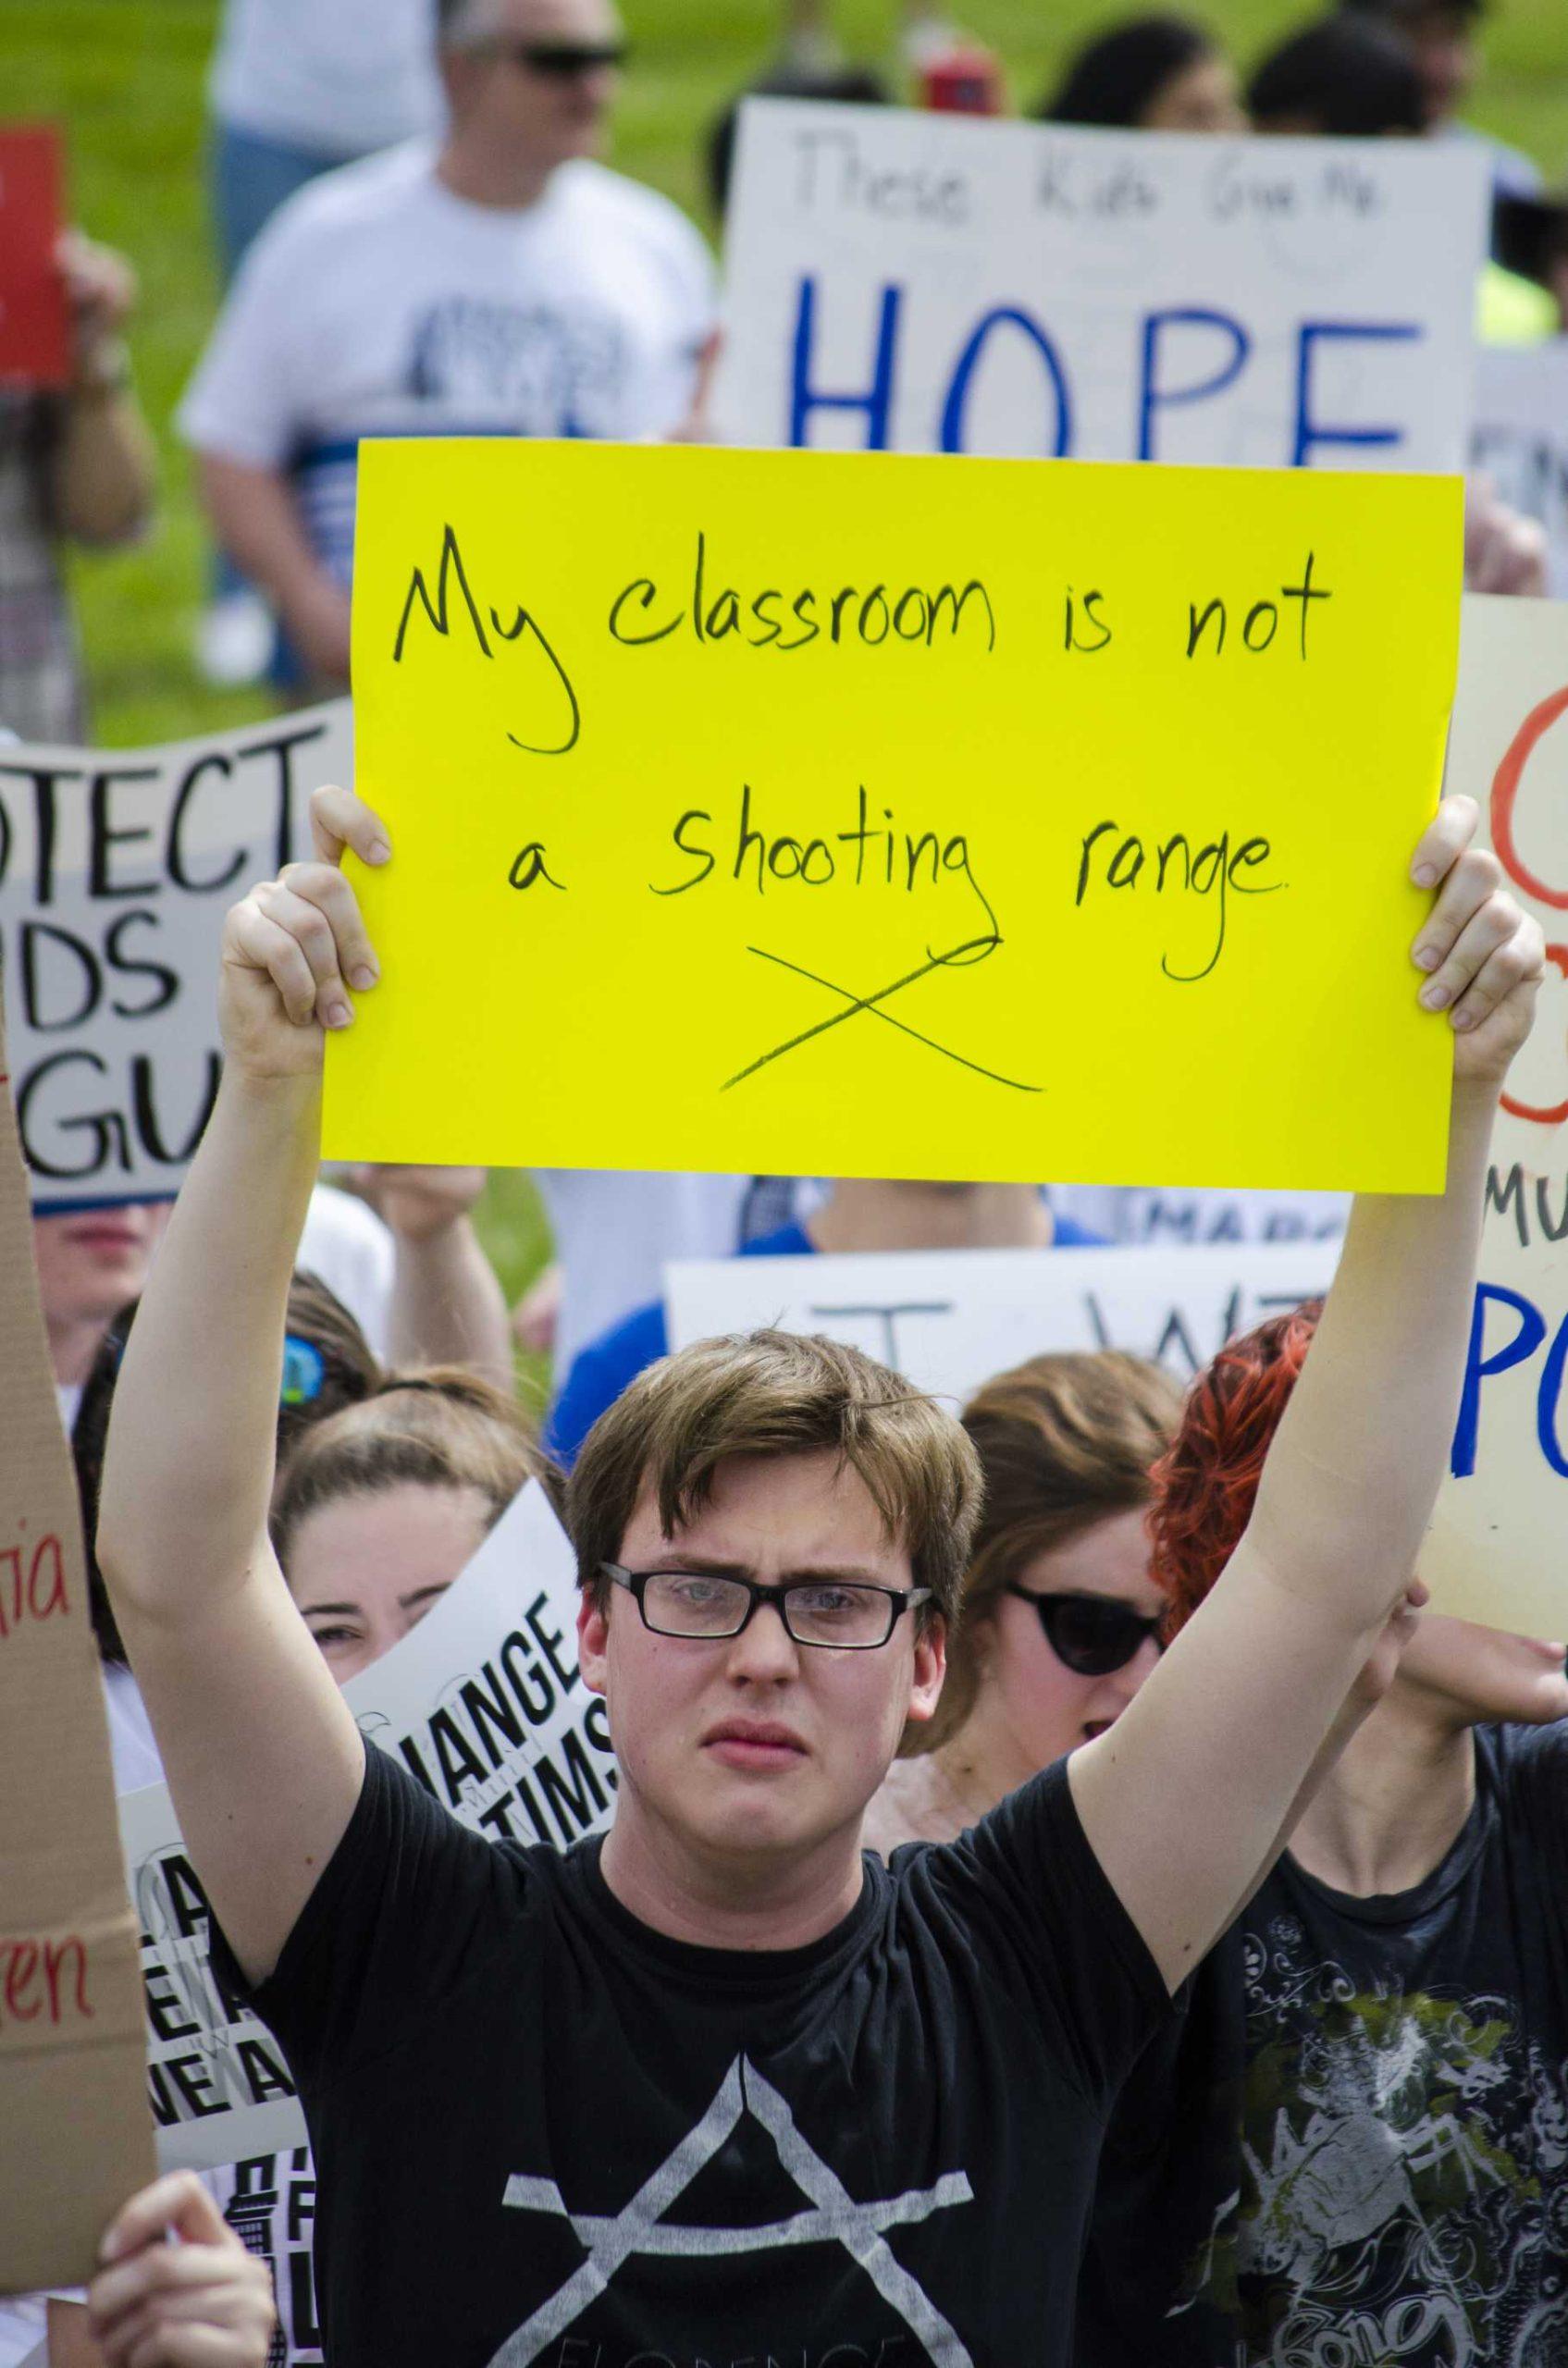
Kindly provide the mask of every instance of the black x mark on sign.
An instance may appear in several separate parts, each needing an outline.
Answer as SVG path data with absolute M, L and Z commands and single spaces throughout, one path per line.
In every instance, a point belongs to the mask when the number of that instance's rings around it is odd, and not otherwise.
M 1004 1076 L 935 1041 L 886 1010 L 883 1005 L 894 996 L 936 970 L 946 968 L 966 968 L 987 958 L 1003 942 L 998 935 L 989 934 L 967 941 L 945 953 L 930 956 L 922 965 L 868 995 L 860 995 L 768 950 L 748 945 L 747 952 L 798 975 L 843 1000 L 845 1007 L 765 1053 L 725 1081 L 722 1090 L 726 1092 L 797 1048 L 865 1012 L 945 1058 L 1008 1090 L 1036 1094 L 1043 1089 Z

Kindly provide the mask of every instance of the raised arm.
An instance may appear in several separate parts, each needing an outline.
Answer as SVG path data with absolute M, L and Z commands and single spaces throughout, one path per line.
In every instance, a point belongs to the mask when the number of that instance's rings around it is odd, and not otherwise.
M 311 813 L 318 858 L 253 890 L 227 919 L 219 1000 L 226 1067 L 215 1111 L 185 1184 L 138 1314 L 116 1388 L 102 1486 L 97 1554 L 153 1723 L 191 1856 L 242 1967 L 254 1980 L 269 1970 L 357 1801 L 364 1758 L 353 1720 L 290 1597 L 267 1536 L 286 1302 L 295 1251 L 317 1164 L 324 1027 L 349 1024 L 352 988 L 372 984 L 376 967 L 352 891 L 338 867 L 345 844 L 369 862 L 386 858 L 377 819 L 348 791 L 317 792 Z
M 218 540 L 252 582 L 259 586 L 277 608 L 290 638 L 313 675 L 328 684 L 348 685 L 350 659 L 350 594 L 323 566 L 310 542 L 291 484 L 283 469 L 251 463 L 214 450 L 203 450 L 197 463 L 202 494 Z
M 1324 1742 L 1410 1583 L 1452 1439 L 1472 1311 L 1488 1146 L 1501 1079 L 1528 1028 L 1543 959 L 1540 932 L 1502 891 L 1496 858 L 1470 846 L 1477 814 L 1470 799 L 1449 800 L 1413 858 L 1416 882 L 1442 885 L 1414 953 L 1429 975 L 1421 998 L 1455 1034 L 1455 1067 L 1447 1190 L 1438 1197 L 1364 1197 L 1356 1202 L 1334 1287 L 1310 1353 L 1268 1457 L 1252 1520 L 1223 1576 L 1122 1718 L 1068 1763 L 1074 1797 L 1093 1847 L 1173 1988 L 1228 1925 L 1273 1856 Z
M 500 1388 L 513 1387 L 514 1370 L 508 1310 L 500 1284 L 475 1229 L 471 1213 L 488 1180 L 483 1167 L 383 1166 L 359 1170 L 354 1182 L 390 1229 L 396 1249 L 388 1353 L 395 1368 L 419 1363 L 463 1365 Z

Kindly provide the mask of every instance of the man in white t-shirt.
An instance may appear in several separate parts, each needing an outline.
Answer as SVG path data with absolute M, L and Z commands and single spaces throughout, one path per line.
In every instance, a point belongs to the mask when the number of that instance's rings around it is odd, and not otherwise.
M 686 421 L 713 315 L 712 265 L 698 233 L 666 199 L 594 163 L 623 51 L 611 0 L 441 0 L 439 61 L 451 119 L 438 146 L 417 141 L 315 180 L 278 211 L 249 253 L 179 413 L 180 431 L 199 453 L 203 491 L 219 539 L 275 604 L 309 674 L 325 684 L 347 681 L 354 489 L 359 439 L 376 434 L 511 434 L 635 438 L 669 433 Z
M 438 132 L 445 114 L 433 53 L 436 0 L 226 0 L 208 83 L 215 130 L 213 174 L 228 276 L 276 203 L 320 173 L 416 135 Z M 269 207 L 260 204 L 274 189 L 279 192 Z

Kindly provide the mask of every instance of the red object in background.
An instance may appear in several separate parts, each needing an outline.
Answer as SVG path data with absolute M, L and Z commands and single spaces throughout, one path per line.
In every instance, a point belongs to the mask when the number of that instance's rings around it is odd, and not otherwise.
M 64 281 L 55 255 L 62 227 L 62 155 L 59 133 L 51 126 L 0 126 L 0 380 L 34 387 L 65 386 L 71 375 L 71 327 Z
M 920 105 L 932 110 L 994 116 L 1003 112 L 1003 79 L 1000 62 L 992 53 L 979 45 L 966 43 L 957 44 L 923 63 L 920 78 Z

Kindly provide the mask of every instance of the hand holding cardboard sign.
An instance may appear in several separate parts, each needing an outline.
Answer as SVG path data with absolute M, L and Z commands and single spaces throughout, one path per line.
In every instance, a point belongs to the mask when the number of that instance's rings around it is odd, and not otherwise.
M 349 989 L 364 992 L 376 983 L 379 971 L 353 892 L 339 867 L 347 849 L 369 865 L 384 864 L 390 857 L 389 843 L 378 817 L 352 791 L 327 785 L 312 794 L 311 821 L 316 861 L 287 865 L 276 880 L 258 883 L 230 912 L 225 927 L 219 1000 L 220 1025 L 228 1061 L 256 1080 L 319 1074 L 325 1030 L 350 1026 L 353 1016 Z
M 246 2250 L 195 2176 L 187 2171 L 167 2176 L 135 2195 L 110 2226 L 102 2248 L 105 2266 L 92 2284 L 88 2296 L 92 2330 L 112 2368 L 264 2368 L 277 2319 L 267 2265 Z
M 1502 888 L 1502 867 L 1490 850 L 1474 845 L 1480 810 L 1469 796 L 1446 798 L 1413 857 L 1412 874 L 1417 884 L 1440 891 L 1412 951 L 1418 967 L 1432 973 L 1419 998 L 1428 1010 L 1448 1012 L 1456 1038 L 1455 1087 L 1475 1082 L 1495 1091 L 1529 1031 L 1545 960 L 1542 930 Z

